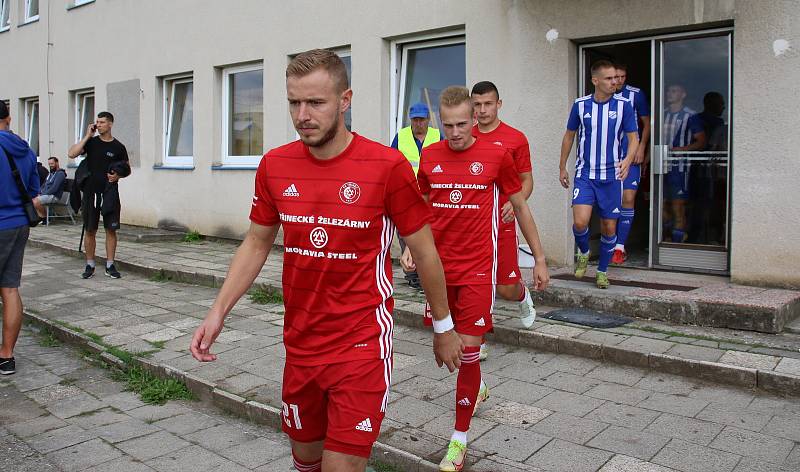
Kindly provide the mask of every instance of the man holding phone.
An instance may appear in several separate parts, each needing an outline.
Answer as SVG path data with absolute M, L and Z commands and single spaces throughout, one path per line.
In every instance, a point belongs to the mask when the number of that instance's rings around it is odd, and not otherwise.
M 111 113 L 105 111 L 98 114 L 96 122 L 90 126 L 82 140 L 69 147 L 68 155 L 71 160 L 85 153 L 89 174 L 84 184 L 82 206 L 84 225 L 86 230 L 85 241 L 86 266 L 81 278 L 87 279 L 93 276 L 95 271 L 95 262 L 96 234 L 102 212 L 106 235 L 106 251 L 107 257 L 105 275 L 117 279 L 122 277 L 114 264 L 114 260 L 117 242 L 117 231 L 120 225 L 120 214 L 121 206 L 118 198 L 113 202 L 102 203 L 108 195 L 119 196 L 116 187 L 119 179 L 124 176 L 111 169 L 121 162 L 127 163 L 129 159 L 125 146 L 111 135 L 114 119 Z

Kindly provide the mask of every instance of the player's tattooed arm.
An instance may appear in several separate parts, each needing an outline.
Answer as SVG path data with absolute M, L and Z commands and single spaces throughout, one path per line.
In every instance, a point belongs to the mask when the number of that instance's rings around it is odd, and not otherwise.
M 278 231 L 279 225 L 267 226 L 251 223 L 250 228 L 243 242 L 236 252 L 229 269 L 224 283 L 217 297 L 201 325 L 197 328 L 191 341 L 190 350 L 194 358 L 202 362 L 215 361 L 217 356 L 210 352 L 211 346 L 221 332 L 224 323 L 224 319 L 236 303 L 249 289 L 266 261 Z

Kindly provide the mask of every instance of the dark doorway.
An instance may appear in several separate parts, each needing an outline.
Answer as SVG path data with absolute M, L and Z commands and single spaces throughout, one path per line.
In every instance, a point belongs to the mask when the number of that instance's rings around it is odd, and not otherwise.
M 604 45 L 584 48 L 584 96 L 593 93 L 590 70 L 591 64 L 598 60 L 604 59 L 616 63 L 622 63 L 627 65 L 627 85 L 642 89 L 648 100 L 652 98 L 651 81 L 652 68 L 651 51 L 651 41 L 646 41 Z M 625 247 L 628 254 L 628 259 L 625 266 L 634 267 L 649 267 L 651 188 L 649 164 L 647 170 L 643 172 L 635 203 L 635 214 L 631 231 Z M 590 227 L 592 236 L 592 253 L 597 255 L 599 247 L 600 230 L 599 219 L 594 213 Z

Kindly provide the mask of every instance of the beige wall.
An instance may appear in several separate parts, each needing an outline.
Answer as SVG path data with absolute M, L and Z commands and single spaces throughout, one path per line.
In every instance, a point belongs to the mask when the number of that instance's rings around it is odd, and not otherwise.
M 800 59 L 796 49 L 775 58 L 771 42 L 783 38 L 798 44 L 800 5 L 797 1 L 672 0 L 662 3 L 643 0 L 499 1 L 298 1 L 290 3 L 258 0 L 218 1 L 101 0 L 68 12 L 60 1 L 54 1 L 38 22 L 0 34 L 0 55 L 14 58 L 16 74 L 6 74 L 0 86 L 0 98 L 12 98 L 12 111 L 19 118 L 18 98 L 34 95 L 42 97 L 42 151 L 64 156 L 72 138 L 69 128 L 69 90 L 95 86 L 97 111 L 107 105 L 106 84 L 139 78 L 141 86 L 141 167 L 121 186 L 124 222 L 147 225 L 178 224 L 204 233 L 237 237 L 245 231 L 252 187 L 253 170 L 211 170 L 211 165 L 221 159 L 219 66 L 262 60 L 264 67 L 265 147 L 274 147 L 294 138 L 285 102 L 283 83 L 287 56 L 310 48 L 350 46 L 352 52 L 354 101 L 353 126 L 361 134 L 387 143 L 390 138 L 390 41 L 432 32 L 460 30 L 466 31 L 467 81 L 494 80 L 504 97 L 503 119 L 526 133 L 532 145 L 535 189 L 531 202 L 551 262 L 569 264 L 573 247 L 569 193 L 557 184 L 559 147 L 566 115 L 577 88 L 577 43 L 613 35 L 644 36 L 726 21 L 735 23 L 734 186 L 732 273 L 737 280 L 800 285 L 800 277 L 791 271 L 800 261 L 792 244 L 800 228 L 785 205 L 800 196 L 791 175 L 797 164 L 798 134 L 789 132 L 799 123 L 794 108 L 776 106 L 795 94 Z M 195 170 L 153 170 L 161 158 L 161 98 L 158 77 L 193 70 Z M 48 75 L 46 70 L 48 20 L 51 43 Z M 547 41 L 546 33 L 557 29 L 558 40 Z M 52 93 L 49 108 L 46 102 L 48 76 Z M 17 25 L 18 11 L 12 13 L 12 24 Z

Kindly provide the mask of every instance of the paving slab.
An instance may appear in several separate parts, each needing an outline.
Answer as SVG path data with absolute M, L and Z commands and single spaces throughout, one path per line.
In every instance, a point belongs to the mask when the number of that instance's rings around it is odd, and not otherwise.
M 730 472 L 742 458 L 738 455 L 724 452 L 677 439 L 673 439 L 653 458 L 652 462 L 670 467 L 680 471 L 693 472 Z
M 91 382 L 69 384 L 70 398 L 80 398 L 82 406 L 88 405 L 90 397 L 107 406 L 102 392 L 120 390 L 103 387 L 97 397 L 80 386 L 114 383 L 110 371 L 89 366 L 88 362 L 66 345 L 59 346 L 60 356 L 43 356 L 36 342 L 36 335 L 25 327 L 14 352 L 20 366 L 26 366 L 12 376 L 0 378 L 0 392 L 3 408 L 33 404 L 39 407 L 41 416 L 30 419 L 9 417 L 0 427 L 0 440 L 3 446 L 0 456 L 0 470 L 20 472 L 75 471 L 108 472 L 149 472 L 164 470 L 203 470 L 246 471 L 258 468 L 287 471 L 285 458 L 291 457 L 288 441 L 282 434 L 270 430 L 262 432 L 241 420 L 225 415 L 197 402 L 170 402 L 163 406 L 143 405 L 140 400 L 128 398 L 129 392 L 114 393 L 112 403 L 134 407 L 125 411 L 108 406 L 62 419 L 43 410 L 62 400 L 51 401 L 65 391 L 44 386 L 42 391 L 30 390 L 20 391 L 12 380 L 21 379 L 26 375 L 40 375 L 52 368 L 57 370 L 65 357 L 81 365 L 81 371 L 92 373 Z M 235 461 L 207 451 L 184 438 L 202 428 L 222 435 L 214 440 L 221 442 L 234 431 L 248 431 L 248 442 L 239 449 L 228 447 L 227 452 Z M 143 421 L 135 416 L 164 419 L 150 423 Z M 212 429 L 224 425 L 229 429 Z M 59 406 L 58 411 L 67 411 Z
M 650 460 L 670 441 L 666 437 L 649 433 L 644 433 L 638 430 L 615 426 L 610 426 L 586 444 L 588 446 L 631 456 L 644 460 Z
M 699 418 L 711 405 L 683 423 L 673 417 L 685 418 L 674 409 L 689 405 L 684 414 L 717 399 L 766 418 L 800 412 L 800 401 L 643 369 L 617 365 L 601 360 L 490 342 L 491 356 L 485 363 L 485 380 L 492 388 L 492 397 L 479 408 L 470 433 L 470 456 L 479 470 L 494 470 L 491 464 L 501 464 L 504 470 L 544 470 L 526 461 L 550 443 L 548 451 L 580 446 L 577 456 L 610 458 L 598 468 L 616 464 L 629 465 L 621 455 L 646 457 L 660 442 L 667 443 L 683 429 L 688 436 L 680 439 L 702 446 L 714 428 L 722 430 L 729 424 Z M 37 276 L 37 285 L 66 284 L 73 301 L 41 313 L 40 317 L 53 316 L 97 331 L 123 321 L 124 326 L 151 323 L 182 332 L 149 359 L 157 365 L 173 367 L 177 376 L 183 371 L 219 388 L 228 380 L 244 373 L 269 381 L 243 393 L 265 404 L 280 405 L 280 376 L 285 354 L 281 343 L 282 309 L 279 305 L 257 305 L 243 298 L 228 319 L 232 326 L 232 335 L 213 347 L 222 354 L 216 363 L 200 365 L 186 353 L 189 336 L 217 292 L 211 288 L 174 283 L 157 283 L 131 273 L 116 281 L 102 279 L 87 281 L 76 279 L 69 261 L 49 265 L 47 251 L 43 250 L 31 275 Z M 111 445 L 141 441 L 149 436 L 174 437 L 189 444 L 167 452 L 138 464 L 162 470 L 181 470 L 176 459 L 193 460 L 182 452 L 200 446 L 207 452 L 203 466 L 219 464 L 220 470 L 275 470 L 289 458 L 288 452 L 271 463 L 254 465 L 264 458 L 255 453 L 251 463 L 224 454 L 233 447 L 249 452 L 247 445 L 286 440 L 271 429 L 225 428 L 233 419 L 211 415 L 209 420 L 182 401 L 157 412 L 129 392 L 121 392 L 111 381 L 100 378 L 69 380 L 29 361 L 19 364 L 34 369 L 37 375 L 54 375 L 43 385 L 25 384 L 26 390 L 13 404 L 28 412 L 13 424 L 34 420 L 48 412 L 26 394 L 44 401 L 75 390 L 55 387 L 73 385 L 103 403 L 103 408 L 66 418 L 78 425 L 92 426 L 85 442 L 98 439 Z M 397 324 L 398 358 L 393 375 L 397 386 L 392 393 L 380 441 L 435 463 L 440 459 L 452 429 L 455 376 L 436 366 L 431 357 L 431 332 Z M 72 362 L 60 362 L 68 345 L 46 349 L 30 341 L 19 349 L 27 356 L 35 356 L 58 372 L 80 367 Z M 776 420 L 767 432 L 765 422 L 757 432 L 771 441 L 766 446 L 781 449 L 792 433 L 791 426 Z M 641 430 L 628 427 L 638 418 L 610 408 L 616 404 L 652 421 L 641 420 Z M 104 413 L 112 407 L 129 419 L 103 424 L 120 417 Z M 658 467 L 650 457 L 635 463 L 643 467 Z M 33 306 L 44 307 L 46 303 L 23 293 Z M 707 431 L 688 421 L 708 422 L 713 426 Z M 0 380 L 0 392 L 18 383 Z M 681 344 L 673 341 L 643 337 L 648 342 Z M 168 313 L 152 315 L 151 306 L 162 307 Z M 122 466 L 130 455 L 117 447 L 125 455 L 115 460 Z M 122 430 L 137 430 L 137 436 L 124 436 Z M 61 423 L 36 434 L 62 429 Z M 130 310 L 115 310 L 121 300 Z M 616 428 L 627 430 L 628 434 L 611 434 Z M 272 265 L 264 269 L 272 275 L 278 270 Z M 117 426 L 120 436 L 112 438 L 110 433 Z M 408 301 L 406 306 L 417 307 L 420 301 Z M 94 296 L 98 293 L 114 293 L 114 297 Z M 136 340 L 152 332 L 152 324 Z M 159 299 L 183 302 L 160 304 Z
M 555 439 L 546 445 L 526 461 L 526 463 L 548 471 L 568 470 L 576 472 L 593 472 L 597 470 L 607 462 L 613 455 L 609 452 L 580 445 L 559 439 Z

